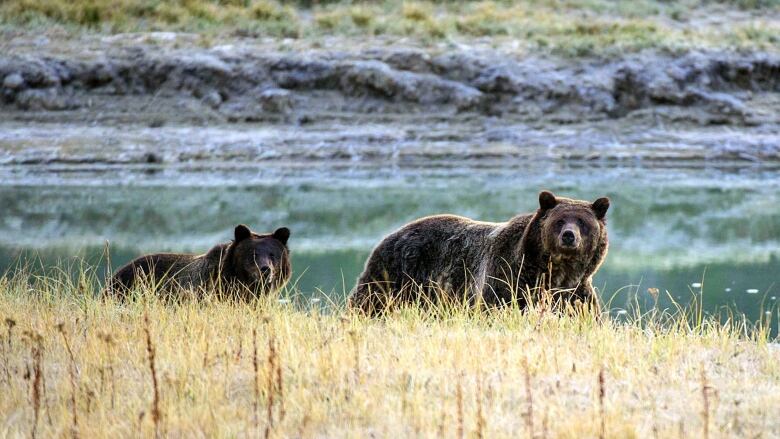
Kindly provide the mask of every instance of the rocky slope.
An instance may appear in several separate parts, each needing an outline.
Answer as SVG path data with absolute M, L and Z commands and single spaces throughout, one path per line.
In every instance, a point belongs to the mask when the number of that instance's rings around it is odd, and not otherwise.
M 780 55 L 771 53 L 691 52 L 673 54 L 646 52 L 615 59 L 562 59 L 467 46 L 448 48 L 361 46 L 353 52 L 310 47 L 302 50 L 274 50 L 274 45 L 237 42 L 209 48 L 144 43 L 104 44 L 80 51 L 75 42 L 47 43 L 40 46 L 13 47 L 0 56 L 0 118 L 8 133 L 34 122 L 64 124 L 65 128 L 99 125 L 123 130 L 128 125 L 148 128 L 236 124 L 285 127 L 283 131 L 375 123 L 380 146 L 372 151 L 372 136 L 354 139 L 355 149 L 368 148 L 365 156 L 392 156 L 395 137 L 386 146 L 380 141 L 388 132 L 397 133 L 396 123 L 407 129 L 423 123 L 440 140 L 449 134 L 456 140 L 518 144 L 517 133 L 528 131 L 554 132 L 543 142 L 558 138 L 562 127 L 602 127 L 599 133 L 618 138 L 632 127 L 641 127 L 627 137 L 640 136 L 651 127 L 698 133 L 690 143 L 713 137 L 712 126 L 725 126 L 746 133 L 743 140 L 691 155 L 681 146 L 681 157 L 756 159 L 779 159 L 777 131 L 780 126 Z M 0 140 L 7 161 L 24 162 L 11 138 L 7 133 Z M 306 156 L 312 147 L 323 143 L 315 139 L 300 150 L 270 156 L 287 158 Z M 586 157 L 592 152 L 587 146 L 583 149 L 571 148 L 560 156 Z M 130 161 L 155 161 L 161 158 L 140 154 Z M 350 152 L 340 151 L 335 156 L 351 156 Z M 441 155 L 454 154 L 445 147 Z

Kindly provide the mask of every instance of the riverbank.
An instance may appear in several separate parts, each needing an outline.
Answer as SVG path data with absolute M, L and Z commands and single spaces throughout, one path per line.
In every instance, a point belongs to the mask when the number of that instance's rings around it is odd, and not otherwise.
M 585 57 L 573 59 L 525 53 L 506 45 L 493 48 L 475 42 L 454 47 L 446 45 L 429 47 L 406 44 L 372 46 L 341 39 L 326 42 L 327 48 L 305 42 L 288 46 L 281 40 L 229 39 L 207 48 L 195 46 L 192 34 L 165 34 L 90 36 L 63 41 L 44 38 L 42 43 L 10 42 L 0 63 L 4 109 L 31 112 L 13 118 L 34 121 L 36 111 L 74 112 L 90 122 L 135 122 L 161 125 L 167 122 L 273 122 L 292 120 L 303 124 L 338 115 L 437 114 L 443 116 L 466 114 L 558 123 L 614 119 L 645 113 L 674 122 L 686 121 L 704 125 L 718 124 L 755 125 L 778 122 L 780 54 L 768 52 L 686 50 L 675 53 L 648 51 L 611 57 Z M 39 115 L 40 121 L 69 121 L 68 116 Z
M 507 44 L 494 47 L 475 40 L 470 44 L 424 46 L 412 43 L 335 39 L 319 41 L 235 38 L 200 48 L 197 34 L 88 35 L 63 40 L 22 38 L 7 40 L 1 60 L 0 151 L 4 163 L 150 163 L 202 160 L 267 160 L 435 158 L 449 159 L 515 157 L 534 159 L 603 159 L 640 158 L 648 160 L 780 160 L 780 56 L 772 52 L 750 52 L 687 50 L 676 53 L 650 50 L 611 57 L 568 58 L 526 53 Z
M 143 0 L 106 1 L 10 0 L 0 5 L 0 161 L 5 164 L 186 162 L 207 160 L 260 161 L 495 159 L 522 158 L 533 160 L 639 158 L 643 160 L 778 161 L 780 144 L 780 4 L 775 0 L 683 1 L 641 0 L 627 4 L 604 1 L 437 2 L 384 0 L 377 2 L 277 2 L 273 0 L 159 2 Z

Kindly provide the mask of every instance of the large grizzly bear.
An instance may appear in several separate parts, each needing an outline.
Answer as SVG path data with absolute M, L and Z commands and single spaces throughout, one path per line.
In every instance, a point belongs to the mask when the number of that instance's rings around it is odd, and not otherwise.
M 473 304 L 481 302 L 490 307 L 500 306 L 514 301 L 523 308 L 527 299 L 544 290 L 573 303 L 578 299 L 599 307 L 598 297 L 592 286 L 592 277 L 606 256 L 608 248 L 606 214 L 610 203 L 608 198 L 599 198 L 593 203 L 554 196 L 551 192 L 544 191 L 539 194 L 539 208 L 535 213 L 518 215 L 504 223 L 481 222 L 454 215 L 437 215 L 418 219 L 387 236 L 372 252 L 349 300 L 350 306 L 372 315 L 378 313 L 393 303 L 420 301 L 426 303 L 440 302 L 443 298 L 465 300 Z
M 258 234 L 253 232 L 246 226 L 242 224 L 235 227 L 233 241 L 216 245 L 203 255 L 168 253 L 161 253 L 142 256 L 132 261 L 118 270 L 113 277 L 108 291 L 124 298 L 137 282 L 142 281 L 154 283 L 158 291 L 165 295 L 174 297 L 183 292 L 200 293 L 205 288 L 219 288 L 244 299 L 253 297 L 257 294 L 266 294 L 275 292 L 287 283 L 291 275 L 291 265 L 287 244 L 290 234 L 289 228 L 282 227 L 269 234 Z

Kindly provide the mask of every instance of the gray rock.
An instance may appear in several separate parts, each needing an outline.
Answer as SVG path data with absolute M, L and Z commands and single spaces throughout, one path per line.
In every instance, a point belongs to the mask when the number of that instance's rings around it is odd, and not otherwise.
M 320 60 L 301 60 L 294 57 L 283 57 L 270 60 L 268 60 L 270 79 L 275 82 L 278 86 L 288 89 L 300 89 L 329 88 L 334 87 L 338 80 L 336 70 L 333 64 Z
M 52 87 L 43 89 L 26 89 L 17 94 L 15 100 L 17 107 L 23 110 L 38 111 L 43 110 L 58 111 L 76 108 L 78 106 L 73 100 L 59 92 L 57 88 Z
M 718 92 L 711 92 L 707 93 L 700 93 L 699 97 L 710 106 L 711 110 L 720 114 L 728 115 L 745 116 L 749 115 L 749 111 L 744 103 L 737 97 L 726 93 Z
M 434 73 L 432 68 L 431 57 L 425 52 L 418 50 L 412 50 L 400 50 L 384 55 L 381 59 L 386 63 L 396 69 L 410 71 L 417 73 Z
M 485 69 L 474 81 L 474 85 L 483 92 L 490 93 L 501 93 L 518 94 L 522 88 L 519 84 L 521 80 L 513 74 L 507 66 L 498 66 Z
M 182 56 L 175 60 L 176 62 L 181 64 L 184 68 L 201 73 L 210 74 L 230 75 L 232 72 L 232 68 L 219 57 L 213 54 L 205 53 L 196 53 L 186 56 Z
M 62 61 L 45 58 L 35 58 L 29 57 L 19 60 L 20 73 L 23 77 L 25 81 L 29 86 L 42 88 L 49 87 L 55 87 L 61 84 L 61 75 L 68 70 L 64 67 Z
M 210 107 L 216 109 L 222 104 L 222 98 L 220 94 L 215 90 L 210 91 L 205 93 L 201 98 L 201 102 Z
M 12 90 L 18 90 L 24 86 L 24 80 L 20 73 L 12 73 L 4 77 L 3 83 L 3 87 Z
M 271 113 L 282 114 L 287 114 L 292 111 L 294 104 L 292 95 L 288 90 L 277 88 L 265 89 L 259 93 L 258 99 L 262 107 L 263 111 Z
M 475 105 L 482 98 L 482 93 L 470 85 L 444 79 L 432 74 L 421 74 L 404 71 L 398 71 L 379 61 L 354 61 L 343 66 L 339 75 L 339 86 L 342 91 L 352 96 L 376 96 L 396 102 L 408 102 L 426 105 L 451 104 L 465 108 Z

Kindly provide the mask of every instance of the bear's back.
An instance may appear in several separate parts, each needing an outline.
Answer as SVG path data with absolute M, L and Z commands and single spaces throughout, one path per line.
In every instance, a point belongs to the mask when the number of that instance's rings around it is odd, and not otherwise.
M 190 280 L 192 267 L 199 259 L 198 255 L 173 253 L 158 253 L 140 256 L 117 270 L 112 279 L 111 286 L 111 293 L 123 296 L 140 281 L 153 282 L 166 288 L 172 280 L 180 281 L 185 279 Z

